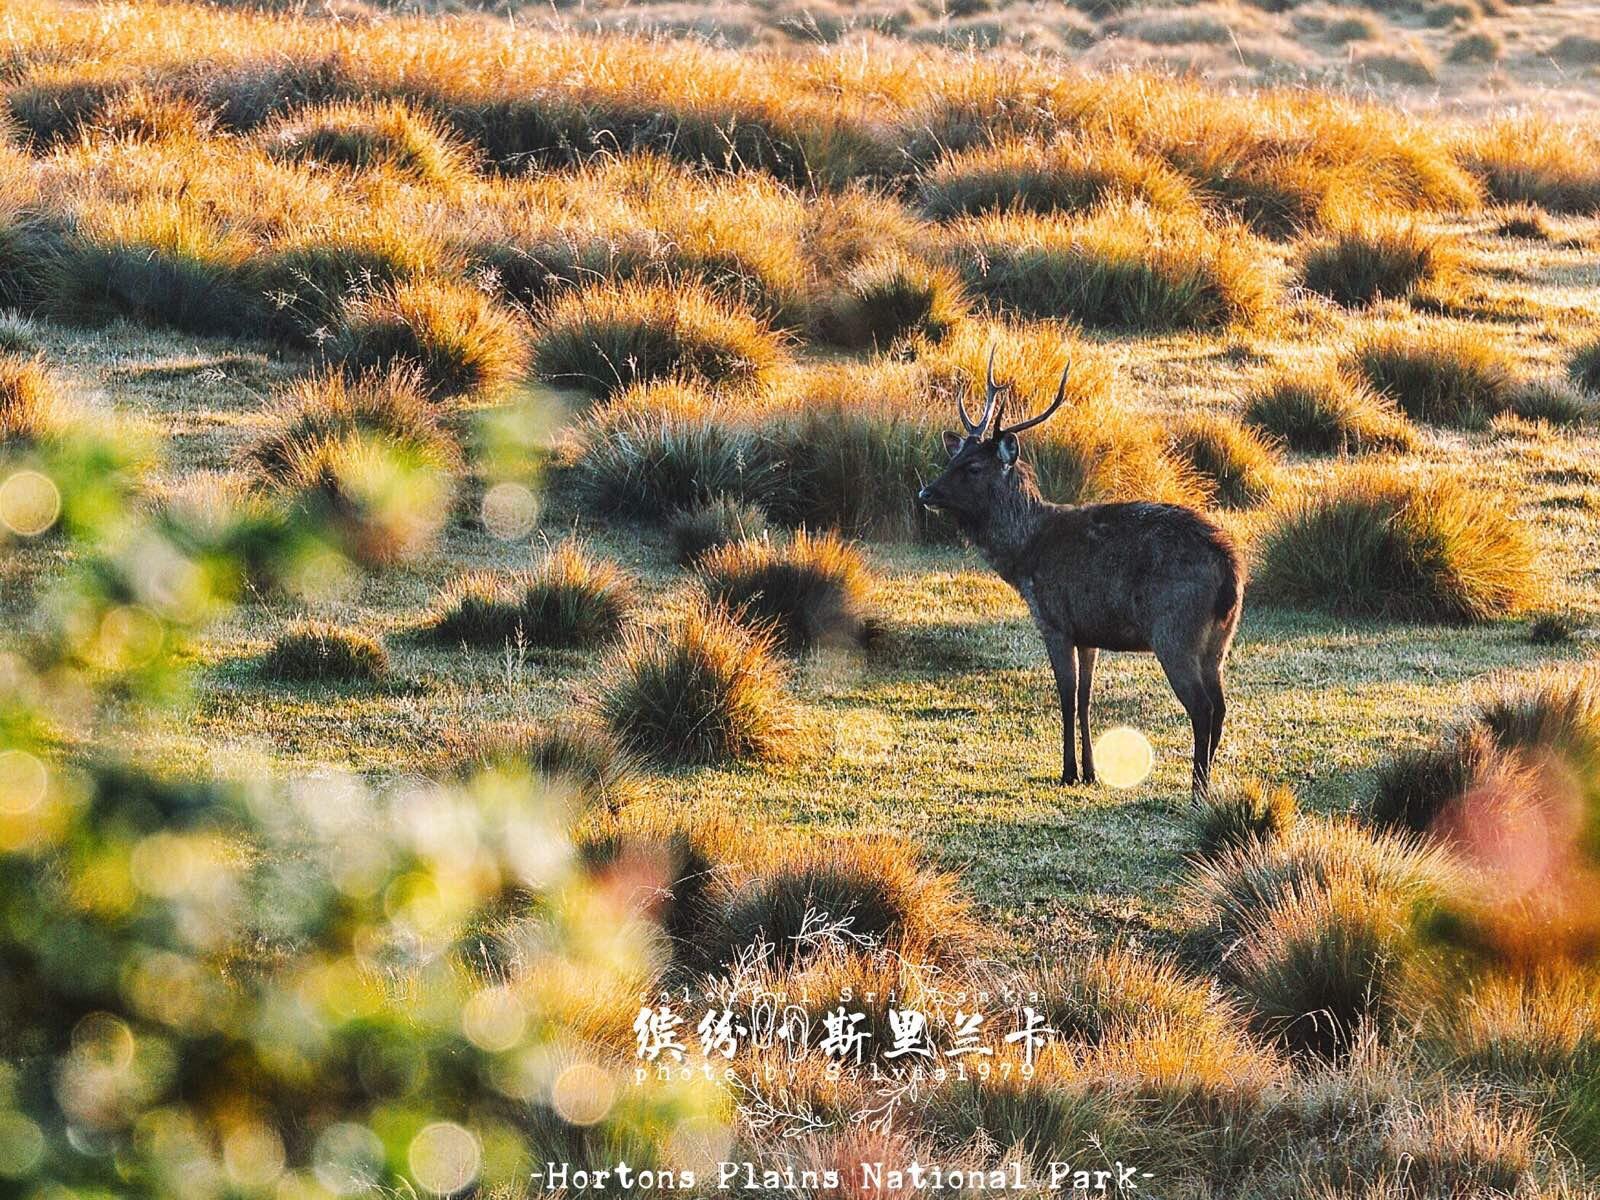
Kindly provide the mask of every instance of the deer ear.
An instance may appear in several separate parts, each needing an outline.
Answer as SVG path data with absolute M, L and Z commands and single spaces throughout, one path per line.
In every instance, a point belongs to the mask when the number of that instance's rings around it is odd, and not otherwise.
M 1001 435 L 996 442 L 996 453 L 1002 465 L 1009 467 L 1015 463 L 1019 455 L 1020 448 L 1018 439 L 1016 435 L 1008 432 Z
M 944 431 L 943 436 L 943 444 L 948 454 L 952 457 L 959 451 L 963 443 L 963 438 L 952 431 Z

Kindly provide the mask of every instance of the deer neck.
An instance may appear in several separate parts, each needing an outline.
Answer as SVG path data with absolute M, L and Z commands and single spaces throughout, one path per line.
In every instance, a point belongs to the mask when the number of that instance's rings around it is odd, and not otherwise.
M 1043 499 L 1030 479 L 1023 478 L 1016 489 L 1007 492 L 1002 499 L 974 519 L 966 532 L 985 559 L 1004 579 L 1015 585 L 1032 571 L 1032 549 L 1041 521 L 1049 510 L 1055 507 Z

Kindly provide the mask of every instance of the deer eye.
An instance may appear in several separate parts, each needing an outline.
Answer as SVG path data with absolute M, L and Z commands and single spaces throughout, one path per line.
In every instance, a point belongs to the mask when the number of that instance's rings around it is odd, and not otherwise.
M 975 460 L 966 466 L 966 472 L 973 475 L 980 473 L 984 467 L 982 460 Z

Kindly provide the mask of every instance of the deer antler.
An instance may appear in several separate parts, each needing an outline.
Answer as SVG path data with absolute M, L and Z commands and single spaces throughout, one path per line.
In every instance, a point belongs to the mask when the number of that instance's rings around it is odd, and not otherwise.
M 1004 427 L 997 424 L 995 436 L 999 437 L 1006 434 L 1015 434 L 1041 424 L 1055 413 L 1065 401 L 1067 384 L 1071 366 L 1070 360 L 1065 368 L 1055 397 L 1049 406 L 1042 412 L 1015 425 Z
M 979 420 L 975 423 L 968 417 L 963 398 L 958 395 L 957 400 L 959 414 L 968 436 L 982 437 L 994 413 L 997 400 L 1001 394 L 1010 385 L 998 385 L 995 381 L 993 371 L 995 348 L 992 344 L 989 354 L 986 372 L 986 390 L 985 405 Z

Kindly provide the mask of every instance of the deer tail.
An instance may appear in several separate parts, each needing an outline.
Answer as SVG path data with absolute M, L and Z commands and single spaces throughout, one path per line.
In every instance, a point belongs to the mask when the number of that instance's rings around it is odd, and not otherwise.
M 1236 610 L 1241 598 L 1241 578 L 1240 565 L 1235 554 L 1227 553 L 1222 556 L 1221 567 L 1221 577 L 1214 602 L 1214 615 L 1218 621 L 1226 621 Z

